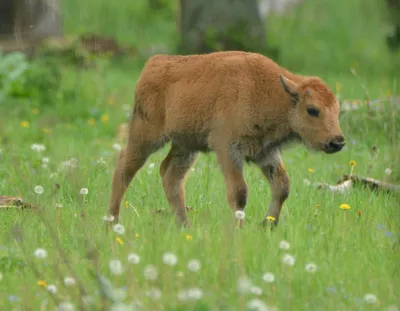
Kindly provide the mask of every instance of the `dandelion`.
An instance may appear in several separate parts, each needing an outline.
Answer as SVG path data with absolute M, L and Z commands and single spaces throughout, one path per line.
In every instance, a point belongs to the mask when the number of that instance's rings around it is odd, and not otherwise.
M 342 204 L 338 207 L 340 207 L 340 209 L 346 210 L 351 209 L 351 206 L 347 204 Z
M 41 152 L 46 150 L 46 147 L 42 144 L 37 144 L 35 143 L 31 145 L 31 150 L 37 152 Z
M 147 166 L 151 169 L 153 169 L 155 167 L 155 163 L 151 163 Z
M 49 162 L 49 158 L 47 157 L 43 157 L 42 160 L 43 165 L 44 164 L 48 164 Z
M 200 300 L 203 296 L 203 291 L 199 288 L 191 288 L 187 290 L 187 298 L 190 300 Z
M 200 261 L 196 259 L 192 259 L 191 261 L 190 259 L 187 265 L 188 270 L 190 270 L 192 272 L 198 272 L 200 270 L 201 266 L 201 265 Z
M 57 293 L 57 288 L 54 284 L 50 284 L 47 286 L 47 290 L 51 293 L 53 294 Z
M 44 188 L 42 186 L 38 185 L 36 187 L 35 185 L 34 192 L 39 195 L 40 195 L 44 192 Z
M 317 265 L 314 263 L 309 263 L 305 265 L 305 270 L 310 273 L 313 273 L 317 271 Z
M 235 215 L 236 219 L 241 220 L 243 220 L 245 217 L 245 212 L 241 210 L 237 210 L 235 213 Z
M 175 254 L 167 252 L 168 253 L 163 254 L 163 260 L 164 264 L 171 266 L 175 266 L 177 262 L 177 256 Z
M 109 268 L 112 274 L 117 275 L 121 275 L 123 272 L 123 267 L 121 261 L 117 259 L 114 259 L 109 261 Z
M 314 173 L 314 169 L 313 168 L 309 168 L 306 170 L 310 173 Z
M 61 302 L 58 306 L 58 310 L 61 311 L 74 311 L 75 309 L 73 305 L 71 303 L 67 302 Z
M 58 208 L 62 208 L 63 206 L 64 205 L 60 203 L 56 203 L 55 207 Z
M 115 218 L 114 216 L 110 215 L 106 216 L 108 215 L 104 216 L 103 217 L 103 221 L 106 222 L 113 222 Z
M 130 253 L 129 255 L 128 253 L 128 257 L 127 259 L 129 263 L 134 264 L 139 264 L 140 262 L 140 256 L 134 253 Z
M 152 288 L 146 292 L 146 295 L 154 300 L 157 300 L 161 298 L 161 291 L 157 288 L 154 287 Z
M 373 294 L 369 294 L 371 293 L 367 294 L 364 297 L 364 301 L 368 304 L 375 304 L 377 301 L 377 297 Z
M 262 294 L 262 290 L 261 288 L 256 286 L 252 286 L 250 289 L 250 292 L 255 295 L 260 296 Z
M 140 234 L 136 233 L 135 236 L 136 238 L 140 238 Z
M 122 148 L 120 144 L 116 143 L 114 143 L 112 147 L 115 151 L 120 151 Z
M 289 254 L 285 254 L 282 259 L 282 262 L 287 265 L 289 266 L 293 266 L 295 263 L 295 257 Z
M 21 127 L 28 128 L 29 126 L 29 122 L 27 121 L 21 121 L 20 124 Z
M 88 193 L 88 188 L 81 188 L 80 190 L 80 194 L 83 195 L 87 195 Z
M 282 240 L 281 242 L 280 240 L 279 247 L 280 249 L 284 250 L 288 250 L 290 247 L 290 245 L 288 241 L 284 240 Z
M 106 113 L 105 113 L 101 116 L 101 120 L 105 123 L 107 123 L 109 120 L 109 115 Z
M 64 284 L 67 286 L 72 286 L 76 284 L 76 280 L 72 277 L 68 276 L 64 278 Z
M 262 311 L 267 311 L 271 309 L 264 303 L 264 302 L 259 299 L 255 298 L 256 299 L 252 299 L 247 302 L 247 307 L 249 310 Z
M 275 281 L 275 277 L 273 273 L 267 272 L 268 273 L 264 273 L 262 278 L 264 282 L 269 283 L 273 283 Z
M 41 130 L 43 133 L 50 134 L 51 133 L 51 129 L 45 128 L 41 128 Z
M 391 175 L 392 171 L 390 168 L 386 168 L 385 170 L 385 174 L 387 175 Z
M 123 235 L 125 232 L 125 227 L 121 224 L 115 224 L 113 227 L 113 231 L 120 235 Z
M 276 219 L 276 218 L 272 216 L 268 216 L 267 215 L 266 220 L 270 222 L 274 222 Z
M 193 238 L 190 234 L 186 234 L 185 238 L 186 238 L 187 241 L 191 241 Z
M 107 163 L 106 162 L 103 157 L 101 157 L 97 160 L 97 164 L 101 164 L 100 165 Z
M 122 239 L 119 237 L 117 237 L 116 240 L 118 244 L 122 245 L 123 243 Z
M 154 265 L 150 264 L 144 268 L 144 273 L 143 271 L 144 277 L 148 280 L 156 280 L 158 276 L 158 271 L 156 267 Z
M 127 295 L 126 290 L 125 290 L 121 288 L 117 288 L 119 289 L 114 289 L 112 293 L 113 299 L 116 301 L 121 301 L 125 300 L 125 299 Z
M 45 259 L 47 256 L 47 251 L 45 249 L 41 248 L 37 248 L 34 253 L 34 256 L 39 259 Z
M 40 286 L 43 287 L 47 287 L 47 282 L 43 280 L 40 280 L 36 283 Z
M 251 280 L 246 276 L 240 276 L 237 283 L 237 289 L 239 293 L 245 293 L 249 292 L 252 286 Z
M 356 166 L 356 161 L 353 160 L 349 162 L 349 165 L 352 167 Z
M 92 126 L 95 124 L 96 120 L 92 118 L 91 117 L 88 121 L 88 123 L 91 127 Z

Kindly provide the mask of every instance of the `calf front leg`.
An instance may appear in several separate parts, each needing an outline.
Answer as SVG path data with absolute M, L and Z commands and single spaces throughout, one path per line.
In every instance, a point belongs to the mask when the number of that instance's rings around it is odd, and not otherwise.
M 268 221 L 267 218 L 269 215 L 275 219 L 273 222 L 276 227 L 278 224 L 280 215 L 282 207 L 286 199 L 288 198 L 290 190 L 290 181 L 288 176 L 285 170 L 279 153 L 278 152 L 271 155 L 267 157 L 263 162 L 257 163 L 265 177 L 266 177 L 270 185 L 271 193 L 271 198 L 268 211 L 263 220 L 262 224 L 266 225 Z

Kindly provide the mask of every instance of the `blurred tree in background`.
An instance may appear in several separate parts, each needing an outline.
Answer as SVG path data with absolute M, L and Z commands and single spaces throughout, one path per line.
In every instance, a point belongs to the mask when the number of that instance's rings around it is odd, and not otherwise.
M 393 30 L 391 34 L 387 36 L 387 43 L 390 49 L 394 51 L 400 48 L 400 0 L 386 0 L 388 6 L 389 16 L 393 25 Z

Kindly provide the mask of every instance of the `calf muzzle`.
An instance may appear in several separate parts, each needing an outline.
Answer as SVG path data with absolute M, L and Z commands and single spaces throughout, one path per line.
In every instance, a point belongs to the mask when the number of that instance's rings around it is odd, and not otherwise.
M 345 140 L 343 136 L 337 136 L 324 145 L 324 149 L 325 153 L 330 154 L 338 152 L 345 146 Z

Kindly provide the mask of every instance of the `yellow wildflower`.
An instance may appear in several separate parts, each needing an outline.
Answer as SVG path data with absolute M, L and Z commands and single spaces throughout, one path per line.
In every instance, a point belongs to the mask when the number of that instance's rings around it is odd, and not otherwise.
M 189 234 L 188 234 L 185 236 L 186 240 L 190 241 L 194 238 Z
M 88 120 L 88 124 L 92 126 L 94 125 L 96 121 L 94 120 L 96 119 L 91 118 Z
M 47 282 L 43 280 L 39 280 L 37 283 L 38 285 L 43 287 L 47 287 Z
M 129 206 L 129 202 L 127 200 L 125 203 L 125 207 L 128 208 Z
M 271 222 L 276 220 L 275 217 L 271 216 L 267 216 L 266 219 L 267 221 L 271 221 Z
M 319 208 L 320 206 L 320 204 L 316 204 L 316 208 Z
M 136 233 L 135 237 L 136 235 L 136 238 L 138 238 L 140 237 L 140 234 Z
M 20 123 L 20 127 L 21 126 L 25 128 L 28 128 L 29 126 L 29 122 L 27 121 L 21 121 Z
M 41 131 L 47 134 L 50 134 L 51 132 L 51 130 L 47 128 L 42 128 Z
M 351 208 L 351 206 L 347 204 L 341 204 L 339 207 L 344 210 L 352 209 Z
M 336 82 L 336 93 L 340 93 L 342 88 L 342 84 L 340 82 Z
M 311 173 L 315 172 L 314 171 L 314 169 L 312 168 L 308 168 L 308 172 Z
M 109 120 L 109 115 L 106 113 L 101 116 L 101 120 L 105 123 L 107 123 Z
M 117 237 L 116 240 L 118 244 L 122 245 L 123 243 L 122 239 L 119 237 Z
M 33 108 L 32 111 L 32 113 L 36 115 L 40 113 L 40 109 L 38 108 Z
M 353 160 L 349 162 L 350 166 L 354 167 L 355 165 L 356 167 L 356 161 Z

